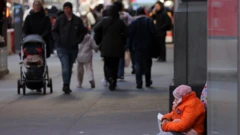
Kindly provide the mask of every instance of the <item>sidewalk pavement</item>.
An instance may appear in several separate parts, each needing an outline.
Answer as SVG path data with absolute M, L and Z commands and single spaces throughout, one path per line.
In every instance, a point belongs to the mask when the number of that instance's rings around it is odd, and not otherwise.
M 25 96 L 17 95 L 17 81 L 20 73 L 18 56 L 10 56 L 8 61 L 10 74 L 0 80 L 0 135 L 77 135 L 81 134 L 86 135 L 155 135 L 158 133 L 157 120 L 157 112 L 167 113 L 168 109 L 168 89 L 173 77 L 173 46 L 168 44 L 168 58 L 166 63 L 159 63 L 154 60 L 152 72 L 153 88 L 144 88 L 141 90 L 136 90 L 135 76 L 130 74 L 131 72 L 131 68 L 126 68 L 125 75 L 125 80 L 118 82 L 117 90 L 113 92 L 110 91 L 100 83 L 103 78 L 103 63 L 98 53 L 94 55 L 93 65 L 96 84 L 96 88 L 92 90 L 85 75 L 84 81 L 82 89 L 76 89 L 76 65 L 74 65 L 71 88 L 73 89 L 73 93 L 69 95 L 64 95 L 61 90 L 62 86 L 61 71 L 60 63 L 57 57 L 52 57 L 48 59 L 48 64 L 50 72 L 50 76 L 53 80 L 54 93 L 45 95 L 45 96 L 29 90 L 27 91 L 28 95 Z

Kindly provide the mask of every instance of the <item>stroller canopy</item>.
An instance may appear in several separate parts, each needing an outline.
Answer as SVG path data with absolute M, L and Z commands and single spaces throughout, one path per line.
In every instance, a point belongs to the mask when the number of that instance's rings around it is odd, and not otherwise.
M 36 42 L 40 43 L 45 44 L 45 42 L 41 36 L 39 35 L 30 35 L 26 36 L 23 40 L 22 45 L 23 45 L 30 42 Z

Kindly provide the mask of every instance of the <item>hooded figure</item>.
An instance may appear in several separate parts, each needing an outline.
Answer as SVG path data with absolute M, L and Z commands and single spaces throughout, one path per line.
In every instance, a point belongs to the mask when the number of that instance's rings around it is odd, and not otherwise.
M 172 112 L 167 114 L 163 116 L 162 121 L 162 127 L 163 131 L 168 132 L 174 132 L 185 133 L 188 135 L 203 135 L 205 130 L 204 126 L 205 116 L 205 110 L 203 105 L 199 98 L 197 97 L 195 92 L 190 87 L 186 85 L 182 85 L 178 87 L 172 92 L 175 98 L 175 99 L 173 103 L 173 108 Z
M 82 42 L 79 46 L 79 49 L 77 59 L 78 64 L 77 73 L 78 84 L 77 87 L 82 87 L 83 78 L 84 74 L 84 66 L 86 70 L 88 75 L 89 82 L 91 86 L 91 88 L 95 88 L 94 73 L 93 71 L 92 60 L 93 55 L 92 50 L 98 51 L 98 46 L 96 44 L 94 40 L 91 36 L 90 34 L 86 34 Z
M 111 91 L 116 89 L 117 81 L 118 67 L 120 58 L 124 56 L 125 42 L 125 38 L 126 39 L 128 35 L 128 31 L 127 27 L 124 23 L 119 17 L 119 11 L 115 8 L 118 8 L 114 5 L 112 5 L 109 9 L 109 16 L 103 18 L 94 28 L 95 33 L 99 36 L 95 38 L 98 39 L 102 38 L 102 39 L 99 45 L 101 53 L 101 55 L 104 59 L 104 69 L 105 77 L 109 84 L 109 88 Z

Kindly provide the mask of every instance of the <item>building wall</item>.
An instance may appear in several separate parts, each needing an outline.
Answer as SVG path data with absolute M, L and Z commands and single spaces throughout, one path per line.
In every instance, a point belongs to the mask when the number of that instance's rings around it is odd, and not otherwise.
M 208 135 L 238 135 L 238 129 L 239 99 L 239 91 L 238 87 L 239 85 L 238 81 L 239 67 L 239 36 L 238 31 L 239 33 L 239 11 L 238 0 L 231 0 L 227 1 L 223 0 L 209 0 L 208 3 L 208 58 L 207 56 L 208 62 L 208 109 L 207 107 L 208 115 Z

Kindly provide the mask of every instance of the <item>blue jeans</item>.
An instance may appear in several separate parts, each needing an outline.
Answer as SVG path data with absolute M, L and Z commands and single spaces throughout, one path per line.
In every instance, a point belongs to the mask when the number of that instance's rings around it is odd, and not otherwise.
M 72 71 L 73 65 L 77 57 L 78 51 L 79 50 L 69 50 L 61 48 L 57 48 L 57 53 L 61 63 L 62 68 L 62 72 L 63 84 L 69 86 L 70 86 Z

